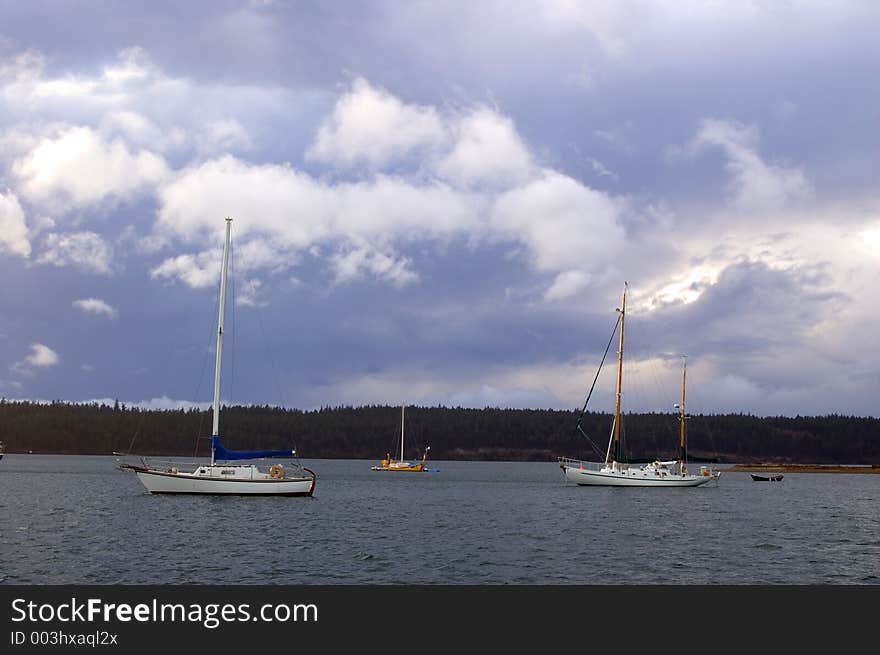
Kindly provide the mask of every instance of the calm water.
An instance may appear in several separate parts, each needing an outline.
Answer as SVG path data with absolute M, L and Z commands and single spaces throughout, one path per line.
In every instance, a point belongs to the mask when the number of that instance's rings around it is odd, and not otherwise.
M 566 485 L 555 463 L 434 462 L 440 473 L 400 475 L 370 472 L 371 460 L 305 460 L 319 474 L 314 499 L 149 496 L 133 474 L 116 470 L 113 457 L 6 455 L 0 463 L 0 583 L 93 583 L 330 584 L 353 583 L 503 584 L 706 583 L 747 584 L 878 584 L 880 574 L 880 475 L 786 473 L 782 484 L 754 483 L 746 473 L 724 473 L 719 486 L 690 489 L 634 489 L 584 488 Z

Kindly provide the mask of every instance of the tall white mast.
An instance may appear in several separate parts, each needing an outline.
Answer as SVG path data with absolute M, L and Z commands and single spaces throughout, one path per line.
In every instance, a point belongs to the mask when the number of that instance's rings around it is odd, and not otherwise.
M 686 472 L 686 422 L 687 418 L 685 406 L 686 396 L 686 361 L 687 355 L 681 355 L 683 366 L 683 370 L 681 396 L 680 434 L 680 451 L 679 455 L 680 465 L 680 473 L 683 477 Z
M 216 350 L 213 409 L 213 418 L 212 437 L 219 436 L 220 387 L 221 375 L 223 331 L 225 310 L 226 287 L 231 225 L 232 219 L 226 217 L 226 230 L 221 275 L 219 314 Z M 211 455 L 211 465 L 213 466 L 215 462 L 213 443 L 212 442 Z
M 617 461 L 620 454 L 620 436 L 622 381 L 624 345 L 625 316 L 626 312 L 626 293 L 628 283 L 625 281 L 621 307 L 619 311 L 621 315 L 619 344 L 618 359 L 618 367 L 616 397 L 616 407 L 613 428 L 613 439 L 614 445 L 613 454 L 613 461 Z
M 406 406 L 402 405 L 401 410 L 401 429 L 400 452 L 400 461 L 402 462 L 404 458 L 404 410 Z

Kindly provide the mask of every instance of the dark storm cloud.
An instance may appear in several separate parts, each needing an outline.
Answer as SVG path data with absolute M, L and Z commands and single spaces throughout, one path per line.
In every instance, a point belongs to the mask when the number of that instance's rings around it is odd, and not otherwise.
M 715 284 L 705 288 L 696 302 L 659 309 L 645 320 L 644 331 L 655 335 L 656 342 L 669 352 L 691 354 L 698 357 L 710 354 L 733 361 L 740 356 L 771 356 L 778 348 L 800 340 L 823 318 L 829 303 L 846 301 L 845 295 L 840 292 L 819 291 L 825 281 L 822 270 L 775 270 L 762 263 L 740 262 L 725 268 Z

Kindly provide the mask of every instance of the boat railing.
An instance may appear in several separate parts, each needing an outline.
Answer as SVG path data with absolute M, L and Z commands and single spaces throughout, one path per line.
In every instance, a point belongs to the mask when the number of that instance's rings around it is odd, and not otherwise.
M 183 459 L 166 459 L 146 458 L 146 457 L 141 460 L 151 468 L 158 469 L 164 469 L 195 468 L 201 466 L 205 466 L 211 463 L 205 460 Z
M 186 459 L 175 459 L 167 458 L 159 459 L 154 457 L 126 455 L 121 453 L 115 453 L 117 464 L 122 465 L 126 468 L 130 467 L 131 458 L 134 457 L 139 460 L 142 467 L 157 470 L 176 471 L 179 469 L 194 468 L 209 464 L 209 462 L 204 460 Z
M 597 471 L 598 471 L 607 465 L 603 462 L 593 462 L 565 457 L 559 457 L 558 460 L 560 467 L 566 468 L 566 467 Z
M 210 466 L 210 461 L 201 459 L 195 459 L 161 458 L 141 456 L 138 458 L 144 468 L 175 473 L 181 470 L 194 470 L 202 466 Z M 277 458 L 259 458 L 245 462 L 233 461 L 216 461 L 214 466 L 237 466 L 263 463 L 269 460 L 277 461 Z M 289 461 L 285 461 L 285 467 L 289 466 L 295 470 L 306 470 L 298 458 L 292 457 Z M 125 464 L 125 455 L 116 452 L 118 465 Z

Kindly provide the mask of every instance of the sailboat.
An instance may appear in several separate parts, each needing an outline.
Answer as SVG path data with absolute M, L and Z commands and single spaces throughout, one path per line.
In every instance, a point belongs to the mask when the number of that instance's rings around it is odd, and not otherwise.
M 400 456 L 397 461 L 388 453 L 382 461 L 380 465 L 372 466 L 370 470 L 377 471 L 416 472 L 421 472 L 426 471 L 426 459 L 428 450 L 430 450 L 430 446 L 426 447 L 421 460 L 413 462 L 404 460 L 404 428 L 405 406 L 401 406 Z
M 155 494 L 211 494 L 236 495 L 312 496 L 317 476 L 310 469 L 296 465 L 296 473 L 287 472 L 281 463 L 272 464 L 266 472 L 253 465 L 218 463 L 239 460 L 248 460 L 266 458 L 296 458 L 296 451 L 291 449 L 282 450 L 242 451 L 227 450 L 221 442 L 219 429 L 220 407 L 220 387 L 227 273 L 232 219 L 226 217 L 226 229 L 221 274 L 219 312 L 216 351 L 213 408 L 213 419 L 210 463 L 206 465 L 193 465 L 190 470 L 184 470 L 173 465 L 164 467 L 150 466 L 144 458 L 142 465 L 120 464 L 121 469 L 134 471 L 148 491 Z
M 620 436 L 624 344 L 627 284 L 625 282 L 619 317 L 608 344 L 610 348 L 615 332 L 620 326 L 615 414 L 604 463 L 589 462 L 568 458 L 558 458 L 566 480 L 582 486 L 690 487 L 696 487 L 718 479 L 718 474 L 706 467 L 702 467 L 699 475 L 688 474 L 686 467 L 685 397 L 686 375 L 686 362 L 683 368 L 680 436 L 680 460 L 656 460 L 641 466 L 629 464 L 621 461 L 623 457 Z M 583 416 L 592 391 L 592 387 L 584 405 Z M 579 419 L 577 428 L 583 434 Z

